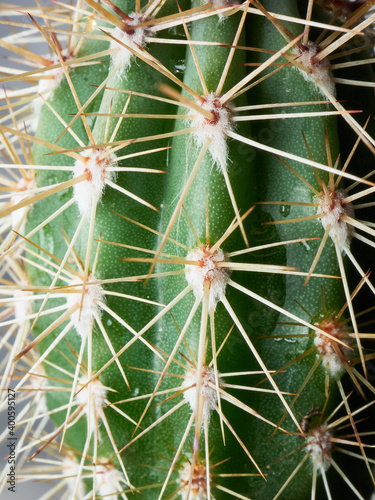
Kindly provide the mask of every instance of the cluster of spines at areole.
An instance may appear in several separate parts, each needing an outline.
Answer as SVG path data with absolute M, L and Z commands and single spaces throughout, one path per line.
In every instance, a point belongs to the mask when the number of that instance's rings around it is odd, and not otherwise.
M 374 125 L 373 30 L 375 1 L 273 0 L 222 1 L 128 0 L 79 0 L 18 8 L 1 4 L 2 21 L 15 31 L 1 41 L 16 69 L 2 67 L 1 140 L 0 249 L 1 411 L 6 421 L 8 388 L 15 390 L 17 401 L 16 489 L 25 481 L 41 480 L 50 485 L 41 499 L 165 499 L 172 500 L 369 498 L 374 490 L 374 351 L 372 345 L 375 290 L 371 273 L 375 260 L 374 183 Z M 10 460 L 1 473 L 1 495 L 9 491 Z M 9 428 L 0 429 L 1 440 L 7 442 Z M 42 56 L 35 45 L 41 41 L 46 45 Z

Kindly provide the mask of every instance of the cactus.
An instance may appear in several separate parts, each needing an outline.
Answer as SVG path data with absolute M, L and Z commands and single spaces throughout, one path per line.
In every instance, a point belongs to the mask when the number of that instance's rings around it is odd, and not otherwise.
M 9 71 L 1 80 L 22 82 L 22 90 L 4 90 L 4 115 L 0 124 L 2 151 L 1 259 L 2 349 L 1 410 L 9 419 L 0 436 L 5 442 L 13 428 L 9 423 L 10 395 L 16 392 L 16 482 L 44 479 L 51 485 L 42 499 L 241 499 L 369 498 L 374 490 L 373 417 L 374 394 L 372 333 L 375 290 L 371 273 L 374 262 L 373 172 L 375 145 L 373 120 L 374 92 L 372 45 L 373 1 L 336 2 L 283 0 L 211 1 L 86 0 L 30 9 L 27 21 L 13 23 L 20 32 L 0 44 L 36 67 Z M 48 44 L 51 55 L 42 57 L 24 46 L 30 34 Z M 11 456 L 1 476 L 1 492 L 10 490 Z

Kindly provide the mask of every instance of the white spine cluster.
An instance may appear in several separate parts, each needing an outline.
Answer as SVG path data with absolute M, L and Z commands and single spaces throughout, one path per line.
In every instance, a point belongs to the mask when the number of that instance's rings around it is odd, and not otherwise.
M 112 33 L 112 36 L 136 52 L 141 52 L 141 50 L 145 44 L 147 36 L 152 36 L 152 31 L 147 27 L 141 27 L 137 28 L 132 31 L 127 32 L 118 27 L 116 27 Z M 134 54 L 120 43 L 115 40 L 112 40 L 111 45 L 111 49 L 117 49 L 112 56 L 112 64 L 115 68 L 119 65 L 121 72 L 125 72 L 129 67 Z M 141 23 L 145 20 L 142 14 L 133 13 L 129 16 L 131 19 L 128 24 L 129 28 Z
M 108 167 L 117 167 L 116 156 L 112 154 L 102 157 L 104 150 L 100 149 L 89 149 L 81 152 L 82 159 L 76 161 L 74 171 L 74 177 L 77 177 L 85 173 L 89 173 L 89 179 L 79 183 L 74 186 L 74 195 L 80 211 L 81 215 L 88 215 L 93 204 L 94 199 L 100 201 L 104 191 L 106 180 L 113 180 L 115 176 L 114 171 L 107 171 Z
M 322 355 L 321 353 L 322 363 L 325 369 L 332 375 L 341 374 L 344 370 L 343 365 L 339 357 L 334 350 L 332 346 Z M 314 342 L 317 347 L 321 347 L 325 342 L 321 337 L 318 331 L 314 341 Z
M 332 375 L 340 374 L 344 371 L 344 367 L 342 361 L 334 348 L 335 340 L 329 338 L 319 331 L 315 331 L 315 335 L 314 344 L 318 347 L 319 351 L 318 356 L 321 357 L 324 368 Z M 327 329 L 327 333 L 343 342 L 343 333 L 347 330 L 344 330 L 345 327 L 340 325 L 336 325 L 332 322 L 329 322 L 329 328 Z M 350 353 L 349 347 L 345 347 L 340 343 L 336 342 L 337 348 L 343 355 L 345 357 Z M 321 329 L 326 330 L 324 324 L 319 325 Z
M 76 483 L 77 472 L 79 465 L 77 461 L 73 455 L 71 456 L 66 456 L 63 462 L 63 466 L 62 477 L 65 479 L 67 486 L 68 491 L 71 495 L 74 492 Z M 83 482 L 80 478 L 76 496 L 76 498 L 84 498 L 85 494 L 84 493 L 84 487 Z
M 123 489 L 122 485 L 120 484 L 124 482 L 122 473 L 118 470 L 111 464 L 107 464 L 105 465 L 98 465 L 96 468 L 96 483 L 98 487 L 99 496 L 103 497 L 107 500 L 117 500 L 118 496 L 117 492 L 121 492 Z
M 228 0 L 205 0 L 205 2 L 203 3 L 210 4 L 208 3 L 212 4 L 215 8 L 223 7 L 229 4 Z M 231 4 L 233 3 L 237 3 L 235 2 L 231 2 Z
M 208 245 L 207 247 L 199 248 L 189 253 L 186 258 L 191 261 L 197 261 L 200 265 L 186 265 L 187 272 L 186 274 L 186 278 L 189 284 L 192 285 L 194 293 L 197 298 L 202 296 L 205 281 L 210 281 L 210 291 L 209 308 L 215 310 L 217 304 L 225 295 L 226 286 L 229 279 L 229 273 L 226 269 L 216 266 L 216 263 L 225 261 L 225 254 L 219 247 L 215 252 L 210 253 Z
M 204 0 L 205 5 L 206 4 L 211 4 L 215 8 L 222 8 L 231 5 L 231 6 L 240 3 L 236 0 Z M 225 13 L 221 13 L 219 12 L 218 16 L 220 21 L 224 21 L 226 18 Z
M 307 439 L 307 451 L 311 453 L 312 460 L 317 464 L 319 469 L 322 468 L 326 470 L 330 467 L 330 458 L 332 445 L 330 439 L 332 437 L 332 433 L 328 429 L 326 425 L 319 425 L 311 430 Z
M 217 402 L 217 391 L 215 383 L 215 377 L 214 368 L 203 367 L 202 378 L 200 389 L 200 398 L 204 398 L 203 411 L 203 417 L 209 417 L 214 409 Z M 184 396 L 185 401 L 188 402 L 193 412 L 197 412 L 197 374 L 195 371 L 187 374 L 181 387 L 185 389 Z M 220 384 L 220 376 L 219 378 L 219 386 Z
M 302 69 L 297 66 L 293 66 L 299 70 L 307 81 L 312 81 L 318 88 L 323 95 L 326 89 L 331 95 L 335 96 L 335 87 L 330 70 L 329 61 L 325 58 L 319 61 L 316 57 L 319 51 L 318 47 L 314 42 L 309 42 L 306 44 L 300 44 L 294 51 L 296 62 L 302 65 L 304 69 Z
M 47 76 L 50 78 L 40 78 L 38 86 L 38 94 L 43 95 L 44 99 L 51 98 L 54 92 L 58 87 L 64 78 L 64 71 L 61 66 L 60 67 L 49 70 L 42 73 L 42 76 Z M 34 102 L 35 121 L 37 122 L 39 119 L 39 114 L 42 107 L 44 103 L 41 98 L 37 98 Z M 69 48 L 66 48 L 61 51 L 61 55 L 64 61 L 70 58 L 71 54 Z M 58 56 L 54 55 L 50 62 L 52 67 L 52 65 L 60 64 L 60 60 Z
M 85 294 L 83 300 L 82 311 L 80 307 L 74 312 L 70 316 L 76 330 L 82 339 L 87 337 L 91 332 L 95 312 L 101 318 L 102 311 L 96 302 L 104 300 L 103 288 L 99 285 L 90 285 L 90 283 L 96 281 L 95 275 L 89 275 L 86 285 Z M 81 285 L 77 287 L 77 293 L 67 293 L 66 298 L 67 304 L 69 308 L 75 305 L 80 306 L 81 302 L 82 283 L 79 279 L 75 279 L 70 285 Z
M 76 399 L 79 405 L 84 405 L 86 415 L 87 419 L 90 424 L 90 433 L 94 432 L 98 425 L 99 420 L 102 416 L 103 412 L 103 407 L 106 403 L 106 398 L 107 388 L 97 379 L 92 380 L 88 385 L 84 386 L 89 380 L 88 376 L 81 377 L 78 383 L 78 387 L 85 386 L 77 395 Z
M 207 477 L 206 468 L 204 464 L 199 463 L 194 466 L 194 470 L 192 472 L 192 460 L 187 462 L 186 462 L 183 468 L 179 474 L 182 487 L 179 491 L 182 500 L 205 500 L 208 498 L 207 493 Z M 188 494 L 189 490 L 190 477 L 192 473 L 192 479 L 191 483 L 190 494 Z
M 343 250 L 347 247 L 350 241 L 352 231 L 351 227 L 346 222 L 342 221 L 342 216 L 347 215 L 351 216 L 355 213 L 351 204 L 345 204 L 344 201 L 345 195 L 343 191 L 338 190 L 328 196 L 326 195 L 319 196 L 318 213 L 322 214 L 321 221 L 325 230 L 329 226 L 331 227 L 330 232 L 331 239 L 337 238 L 340 246 L 340 249 Z
M 234 127 L 231 117 L 231 112 L 230 108 L 227 104 L 223 105 L 218 97 L 211 93 L 203 99 L 196 103 L 214 115 L 214 119 L 210 121 L 209 119 L 193 110 L 192 113 L 196 113 L 192 121 L 191 126 L 198 129 L 194 134 L 194 139 L 197 145 L 202 146 L 208 139 L 210 142 L 209 151 L 216 165 L 219 167 L 227 168 L 228 156 L 227 132 L 233 131 Z

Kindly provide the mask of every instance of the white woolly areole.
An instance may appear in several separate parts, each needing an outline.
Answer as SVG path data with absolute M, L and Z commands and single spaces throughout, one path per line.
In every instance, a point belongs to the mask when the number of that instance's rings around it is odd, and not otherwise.
M 71 494 L 73 494 L 75 488 L 77 476 L 77 472 L 79 468 L 79 465 L 77 461 L 74 456 L 67 456 L 63 461 L 63 470 L 61 474 L 65 481 L 68 489 Z M 85 493 L 84 492 L 84 485 L 82 479 L 80 479 L 76 496 L 76 498 L 84 498 Z
M 90 423 L 90 433 L 94 432 L 103 413 L 103 407 L 105 404 L 107 389 L 98 379 L 94 379 L 76 395 L 76 400 L 79 405 L 84 405 L 84 409 L 87 419 Z M 78 387 L 84 386 L 89 380 L 89 376 L 85 375 L 79 379 Z
M 152 32 L 149 27 L 140 27 L 131 32 L 127 32 L 118 27 L 116 27 L 112 33 L 112 36 L 132 49 L 137 52 L 141 52 L 140 48 L 144 47 L 146 36 L 152 36 Z M 133 53 L 115 40 L 111 40 L 110 49 L 119 49 L 111 56 L 112 60 L 112 65 L 116 67 L 119 65 L 122 72 L 126 71 L 129 67 L 133 56 Z M 145 21 L 142 14 L 134 13 L 129 16 L 131 19 L 128 24 L 128 26 L 135 26 Z
M 217 402 L 217 391 L 215 383 L 215 376 L 214 369 L 204 365 L 202 375 L 202 379 L 200 389 L 200 398 L 204 398 L 203 411 L 203 417 L 209 417 L 214 409 Z M 188 390 L 183 393 L 185 401 L 188 402 L 193 412 L 197 412 L 197 373 L 195 372 L 188 372 L 181 387 Z M 220 384 L 220 376 L 219 378 L 219 386 Z
M 31 313 L 31 303 L 29 300 L 25 300 L 25 298 L 31 296 L 32 292 L 19 289 L 14 291 L 14 298 L 18 300 L 14 300 L 14 313 L 18 326 L 29 325 L 29 320 L 25 320 L 25 317 Z M 20 288 L 24 287 L 29 286 L 29 283 L 25 280 L 21 280 L 18 284 Z
M 215 8 L 222 7 L 223 7 L 230 4 L 236 3 L 235 1 L 231 2 L 233 1 L 229 2 L 228 0 L 204 0 L 203 4 L 212 4 Z
M 323 424 L 316 427 L 311 430 L 307 439 L 307 451 L 311 453 L 311 457 L 313 461 L 317 464 L 319 468 L 323 467 L 325 471 L 329 468 L 330 464 L 330 458 L 332 445 L 330 439 L 332 437 L 332 433 L 328 430 L 327 426 Z
M 111 464 L 107 464 L 105 465 L 98 465 L 96 468 L 96 483 L 99 492 L 99 496 L 103 496 L 107 500 L 117 500 L 118 496 L 117 492 L 124 490 L 120 483 L 124 482 L 123 474 L 118 470 Z
M 235 0 L 204 0 L 203 3 L 206 4 L 211 4 L 214 8 L 218 8 L 235 5 L 239 2 Z M 227 19 L 227 15 L 220 13 L 218 15 L 220 21 Z
M 22 178 L 17 182 L 17 194 L 14 194 L 10 199 L 11 205 L 16 205 L 21 202 L 29 196 L 27 191 L 35 188 L 35 178 Z M 17 230 L 23 234 L 26 220 L 26 216 L 30 206 L 26 206 L 16 210 L 11 213 L 11 220 L 12 228 Z
M 227 168 L 228 156 L 227 131 L 233 131 L 234 127 L 231 118 L 231 109 L 227 104 L 223 105 L 218 97 L 211 93 L 196 103 L 213 114 L 215 119 L 210 120 L 194 110 L 191 112 L 196 113 L 194 118 L 191 123 L 191 126 L 199 129 L 193 134 L 195 142 L 199 146 L 203 146 L 207 139 L 210 141 L 209 151 L 216 165 L 219 167 Z
M 89 179 L 74 185 L 74 195 L 80 211 L 81 215 L 87 215 L 90 211 L 94 200 L 100 201 L 104 191 L 106 180 L 113 180 L 115 176 L 115 172 L 106 170 L 109 167 L 117 167 L 116 157 L 113 153 L 102 158 L 101 157 L 105 150 L 101 149 L 89 149 L 81 152 L 80 155 L 83 159 L 75 161 L 74 174 L 75 178 L 85 173 L 89 173 Z
M 315 330 L 315 336 L 314 343 L 318 348 L 319 352 L 318 354 L 322 359 L 322 363 L 325 369 L 332 375 L 341 374 L 345 369 L 341 360 L 334 348 L 334 343 L 336 344 L 336 348 L 340 350 L 343 355 L 346 359 L 350 352 L 349 345 L 347 348 L 322 334 L 321 332 Z M 319 326 L 319 328 L 342 342 L 345 334 L 347 332 L 344 325 L 341 325 L 333 320 L 324 320 Z
M 58 87 L 62 81 L 64 77 L 64 71 L 62 67 L 60 67 L 46 71 L 40 74 L 43 76 L 48 76 L 51 78 L 40 78 L 38 86 L 38 93 L 43 95 L 44 99 L 51 98 L 54 92 Z M 39 113 L 44 103 L 44 101 L 39 97 L 34 100 L 34 110 L 36 117 L 36 121 L 40 120 L 39 119 Z M 60 52 L 64 62 L 71 57 L 71 53 L 69 48 L 65 48 Z M 60 58 L 55 54 L 50 61 L 52 65 L 60 64 Z M 66 68 L 69 70 L 69 67 Z
M 69 285 L 80 285 L 77 289 L 77 293 L 66 293 L 66 301 L 69 308 L 78 305 L 79 307 L 70 317 L 78 334 L 79 334 L 82 339 L 87 337 L 90 333 L 92 329 L 92 325 L 95 313 L 101 318 L 102 312 L 96 301 L 104 301 L 104 297 L 103 288 L 99 285 L 90 285 L 90 282 L 96 281 L 95 275 L 89 275 L 86 283 L 85 294 L 83 300 L 82 310 L 80 311 L 81 300 L 82 296 L 82 280 L 78 279 L 73 280 Z
M 293 66 L 301 72 L 306 81 L 313 81 L 323 95 L 325 88 L 330 94 L 335 95 L 335 87 L 330 70 L 329 61 L 325 58 L 319 61 L 316 57 L 319 51 L 318 47 L 314 42 L 309 42 L 306 44 L 300 44 L 293 52 L 296 57 L 296 61 L 303 66 L 304 70 L 301 69 L 297 66 Z
M 190 261 L 197 261 L 200 265 L 186 265 L 185 267 L 188 271 L 186 274 L 186 278 L 189 284 L 192 285 L 194 293 L 197 298 L 203 295 L 204 284 L 206 280 L 210 281 L 210 290 L 209 307 L 215 310 L 217 304 L 225 295 L 226 286 L 228 282 L 230 273 L 226 269 L 216 266 L 216 263 L 225 261 L 225 253 L 219 248 L 212 254 L 209 252 L 210 248 L 207 244 L 207 246 L 194 250 L 187 255 L 186 259 Z
M 207 500 L 207 476 L 206 469 L 205 465 L 198 463 L 194 467 L 191 485 L 190 495 L 188 496 L 190 478 L 191 472 L 191 468 L 192 460 L 184 464 L 184 468 L 181 470 L 179 474 L 182 487 L 179 492 L 179 493 L 183 500 Z
M 59 85 L 64 77 L 64 71 L 62 67 L 52 69 L 42 73 L 43 76 L 48 76 L 53 78 L 41 79 L 38 86 L 38 93 L 45 93 L 53 92 Z M 66 48 L 61 51 L 61 55 L 64 62 L 70 58 L 71 54 L 69 48 Z M 51 65 L 60 64 L 60 58 L 56 54 L 50 59 Z M 42 96 L 46 98 L 45 94 Z
M 352 205 L 344 202 L 345 195 L 343 191 L 337 189 L 334 193 L 329 192 L 329 197 L 323 193 L 319 198 L 318 213 L 322 213 L 321 221 L 325 230 L 329 224 L 330 228 L 330 235 L 332 239 L 337 238 L 340 246 L 340 250 L 344 250 L 348 245 L 352 235 L 352 227 L 342 220 L 342 215 L 354 216 L 354 211 Z

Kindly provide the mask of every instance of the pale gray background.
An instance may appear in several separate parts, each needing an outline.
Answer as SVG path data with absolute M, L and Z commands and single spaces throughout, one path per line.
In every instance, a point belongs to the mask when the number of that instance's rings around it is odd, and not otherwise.
M 27 481 L 23 483 L 17 480 L 16 493 L 8 492 L 6 487 L 0 495 L 1 500 L 37 500 L 57 483 L 55 481 L 46 483 L 46 482 Z M 15 10 L 23 10 L 26 12 L 28 7 L 36 5 L 35 1 L 31 0 L 5 0 L 9 5 L 13 3 Z M 15 62 L 9 61 L 8 57 L 13 55 L 10 51 L 0 47 L 0 66 L 13 67 L 17 67 Z M 17 27 L 11 27 L 0 23 L 0 36 L 2 40 L 8 41 L 10 35 L 21 29 Z M 20 22 L 31 23 L 30 18 L 26 15 L 19 15 L 12 17 L 8 15 L 2 15 L 0 10 L 0 19 Z M 40 44 L 33 43 L 26 47 L 28 50 L 46 55 L 46 43 Z M 6 446 L 0 446 L 0 471 L 3 471 L 4 458 L 7 456 L 8 452 Z M 0 433 L 7 425 L 7 412 L 3 410 L 0 414 Z M 8 82 L 5 87 L 8 90 L 20 88 L 20 84 L 16 82 Z M 41 0 L 41 4 L 47 6 L 52 4 L 46 0 Z M 22 406 L 20 402 L 16 407 L 18 414 Z M 25 71 L 32 69 L 25 66 Z M 0 95 L 3 96 L 2 88 L 0 89 Z M 59 495 L 52 500 L 59 500 Z M 4 105 L 4 101 L 0 101 L 0 105 Z M 38 21 L 43 25 L 39 17 Z M 18 436 L 20 433 L 20 429 L 18 429 Z M 24 5 L 23 8 L 16 8 Z M 3 116 L 4 112 L 0 114 Z

